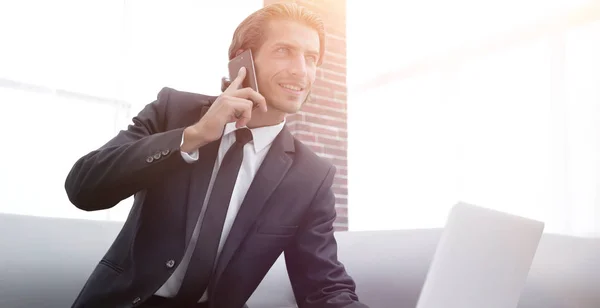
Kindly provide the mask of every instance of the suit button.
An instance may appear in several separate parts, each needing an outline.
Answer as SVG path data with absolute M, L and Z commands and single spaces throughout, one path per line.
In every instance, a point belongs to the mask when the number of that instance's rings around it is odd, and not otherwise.
M 147 164 L 148 163 L 152 163 L 154 159 L 153 158 L 152 156 L 148 156 L 146 159 Z
M 156 154 L 155 153 L 153 157 L 156 161 L 157 160 L 161 158 L 161 153 L 157 153 Z
M 141 299 L 140 297 L 136 297 L 132 302 L 133 305 L 138 305 L 136 304 L 140 303 Z
M 164 150 L 160 153 L 164 156 L 168 155 L 170 152 L 170 150 L 166 149 Z
M 174 267 L 175 263 L 175 261 L 173 260 L 168 260 L 166 263 L 166 267 L 169 268 L 169 269 Z

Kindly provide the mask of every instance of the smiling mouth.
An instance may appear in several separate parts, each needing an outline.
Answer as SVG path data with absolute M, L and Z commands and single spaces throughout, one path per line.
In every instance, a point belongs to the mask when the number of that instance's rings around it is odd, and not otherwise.
M 304 89 L 305 88 L 296 85 L 286 84 L 279 84 L 281 87 L 289 91 L 291 91 L 295 93 L 299 93 L 303 91 Z

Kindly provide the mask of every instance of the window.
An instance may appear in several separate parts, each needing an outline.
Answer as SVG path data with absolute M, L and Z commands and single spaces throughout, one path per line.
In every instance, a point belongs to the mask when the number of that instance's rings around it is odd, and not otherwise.
M 127 199 L 112 209 L 104 211 L 86 212 L 76 209 L 69 201 L 64 190 L 64 182 L 71 167 L 79 157 L 101 146 L 129 124 L 133 116 L 154 99 L 162 87 L 167 86 L 182 90 L 218 95 L 220 88 L 220 78 L 226 74 L 227 52 L 233 31 L 246 15 L 263 6 L 262 1 L 233 0 L 217 2 L 190 1 L 176 2 L 151 2 L 140 0 L 106 0 L 93 3 L 69 0 L 36 3 L 34 10 L 28 2 L 10 1 L 10 7 L 0 9 L 0 26 L 3 30 L 3 48 L 0 55 L 0 99 L 5 105 L 5 113 L 0 125 L 4 134 L 0 172 L 2 191 L 0 195 L 0 212 L 28 215 L 94 219 L 125 220 L 133 199 Z M 220 16 L 224 18 L 207 18 L 207 11 L 212 16 Z

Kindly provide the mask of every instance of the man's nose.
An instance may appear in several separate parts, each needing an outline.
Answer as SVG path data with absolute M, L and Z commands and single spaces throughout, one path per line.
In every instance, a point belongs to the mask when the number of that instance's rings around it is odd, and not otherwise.
M 305 60 L 304 56 L 300 56 L 298 57 L 294 57 L 291 64 L 290 71 L 292 75 L 301 77 L 305 77 L 307 74 L 306 60 Z

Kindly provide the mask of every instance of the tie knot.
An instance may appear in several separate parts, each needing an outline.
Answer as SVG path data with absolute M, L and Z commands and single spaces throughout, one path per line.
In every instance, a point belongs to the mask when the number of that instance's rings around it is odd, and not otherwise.
M 247 128 L 242 128 L 235 131 L 236 137 L 236 142 L 238 143 L 245 144 L 252 140 L 253 139 L 252 132 Z

